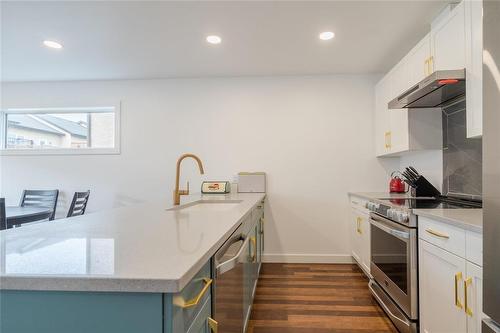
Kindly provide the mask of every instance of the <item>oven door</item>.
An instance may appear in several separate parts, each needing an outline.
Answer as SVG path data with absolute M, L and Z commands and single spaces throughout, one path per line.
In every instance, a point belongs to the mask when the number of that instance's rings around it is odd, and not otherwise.
M 417 257 L 417 230 L 414 228 L 410 228 L 385 218 L 374 213 L 370 213 L 371 233 L 371 272 L 374 279 L 403 311 L 412 321 L 418 319 L 418 292 L 417 269 L 418 260 Z

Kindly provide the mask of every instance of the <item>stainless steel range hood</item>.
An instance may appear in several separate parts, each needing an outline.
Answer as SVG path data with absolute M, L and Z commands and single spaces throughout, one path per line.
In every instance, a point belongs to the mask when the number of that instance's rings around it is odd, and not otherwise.
M 447 70 L 437 71 L 429 76 L 388 103 L 389 109 L 418 108 L 431 108 L 440 107 L 459 96 L 464 96 L 466 87 L 465 80 L 465 69 L 459 70 Z

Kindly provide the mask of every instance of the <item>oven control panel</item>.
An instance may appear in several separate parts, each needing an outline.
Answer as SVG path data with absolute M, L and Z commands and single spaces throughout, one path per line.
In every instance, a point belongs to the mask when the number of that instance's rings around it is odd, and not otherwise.
M 403 211 L 396 209 L 389 209 L 388 208 L 386 217 L 392 220 L 402 223 L 408 222 L 409 220 L 409 214 Z
M 372 202 L 367 202 L 366 204 L 366 208 L 371 211 L 375 212 L 379 209 L 380 205 L 380 204 Z
M 376 213 L 389 219 L 401 223 L 407 223 L 410 217 L 408 213 L 400 209 L 391 208 L 391 206 L 385 205 L 379 203 L 371 202 L 366 203 L 366 208 L 371 211 Z

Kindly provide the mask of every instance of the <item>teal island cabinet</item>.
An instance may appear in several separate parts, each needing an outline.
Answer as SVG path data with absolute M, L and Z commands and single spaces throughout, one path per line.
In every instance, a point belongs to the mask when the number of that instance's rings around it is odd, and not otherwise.
M 151 333 L 206 333 L 216 329 L 216 324 L 211 318 L 211 288 L 212 282 L 210 261 L 203 267 L 180 293 L 105 292 L 39 291 L 17 290 L 0 290 L 0 332 L 5 333 Z
M 147 204 L 136 207 L 130 207 L 0 231 L 0 333 L 216 333 L 218 328 L 214 308 L 217 280 L 213 257 L 229 238 L 243 226 L 251 240 L 242 283 L 246 290 L 244 321 L 247 325 L 259 273 L 263 247 L 263 216 L 264 194 L 249 193 L 224 195 L 219 197 L 192 196 L 184 206 L 166 209 L 161 205 Z

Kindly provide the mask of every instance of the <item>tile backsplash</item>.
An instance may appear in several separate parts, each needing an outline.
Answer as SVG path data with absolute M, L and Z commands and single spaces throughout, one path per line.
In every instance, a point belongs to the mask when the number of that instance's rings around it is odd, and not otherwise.
M 479 198 L 482 196 L 482 138 L 467 139 L 466 134 L 466 113 L 465 98 L 450 105 L 442 110 L 443 126 L 443 194 L 448 195 L 463 196 Z

